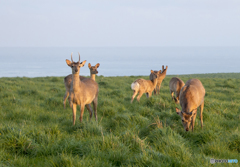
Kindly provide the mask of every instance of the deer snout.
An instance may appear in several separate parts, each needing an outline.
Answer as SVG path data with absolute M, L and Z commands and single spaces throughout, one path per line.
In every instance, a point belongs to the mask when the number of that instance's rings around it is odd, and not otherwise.
M 75 69 L 75 72 L 78 72 L 78 69 Z
M 187 131 L 189 131 L 189 128 L 184 129 Z

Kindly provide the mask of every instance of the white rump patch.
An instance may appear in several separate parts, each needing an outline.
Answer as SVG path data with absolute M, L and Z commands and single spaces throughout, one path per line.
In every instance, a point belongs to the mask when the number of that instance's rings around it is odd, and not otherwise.
M 137 82 L 133 82 L 131 85 L 131 89 L 134 90 L 138 90 L 139 88 L 139 83 Z

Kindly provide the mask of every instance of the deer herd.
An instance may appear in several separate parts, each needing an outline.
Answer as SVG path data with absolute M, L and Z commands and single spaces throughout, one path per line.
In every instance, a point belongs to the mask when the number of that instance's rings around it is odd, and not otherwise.
M 101 65 L 99 63 L 92 67 L 89 62 L 88 66 L 90 70 L 90 74 L 91 78 L 87 78 L 82 76 L 79 76 L 80 72 L 80 68 L 85 65 L 86 61 L 80 62 L 80 53 L 78 62 L 74 62 L 71 55 L 71 61 L 67 59 L 66 60 L 67 65 L 72 69 L 72 73 L 64 78 L 64 82 L 66 90 L 63 100 L 64 108 L 66 108 L 66 100 L 68 99 L 70 107 L 72 108 L 73 116 L 73 125 L 75 125 L 76 115 L 76 109 L 78 104 L 80 107 L 80 122 L 82 122 L 85 105 L 89 112 L 91 121 L 93 111 L 91 105 L 93 102 L 94 114 L 95 118 L 97 122 L 97 112 L 98 96 L 99 88 L 97 83 L 95 80 L 95 75 L 98 74 L 97 68 Z M 180 103 L 181 109 L 176 108 L 176 112 L 181 118 L 183 126 L 185 131 L 189 131 L 189 127 L 191 123 L 192 132 L 194 130 L 194 126 L 197 113 L 197 108 L 200 107 L 200 114 L 201 126 L 203 129 L 203 119 L 202 115 L 204 103 L 205 90 L 200 80 L 196 79 L 192 79 L 188 80 L 185 84 L 182 80 L 174 76 L 169 82 L 169 86 L 172 99 L 176 104 Z M 133 90 L 133 94 L 131 100 L 131 104 L 138 93 L 137 100 L 138 102 L 142 96 L 145 92 L 148 99 L 150 96 L 151 98 L 153 90 L 155 95 L 160 93 L 161 84 L 165 77 L 167 72 L 168 67 L 167 65 L 165 69 L 162 65 L 162 70 L 156 71 L 151 70 L 149 80 L 141 79 L 141 78 L 134 81 L 131 85 L 131 89 Z

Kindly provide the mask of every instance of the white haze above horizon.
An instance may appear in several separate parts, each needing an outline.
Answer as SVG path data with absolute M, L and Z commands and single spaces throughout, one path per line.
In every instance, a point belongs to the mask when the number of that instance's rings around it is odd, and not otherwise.
M 109 0 L 90 0 L 86 1 L 68 0 L 43 0 L 39 1 L 29 0 L 0 0 L 0 47 L 99 47 L 131 47 L 140 46 L 144 47 L 159 46 L 234 46 L 240 47 L 240 1 L 238 0 L 176 0 L 163 0 L 165 1 L 153 0 L 148 1 L 140 0 L 117 0 L 113 1 Z

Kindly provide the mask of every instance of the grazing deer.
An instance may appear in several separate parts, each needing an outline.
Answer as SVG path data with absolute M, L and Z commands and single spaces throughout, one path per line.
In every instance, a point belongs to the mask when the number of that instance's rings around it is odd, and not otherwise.
M 174 98 L 175 103 L 177 103 L 178 105 L 179 101 L 179 97 L 181 88 L 184 86 L 184 82 L 180 79 L 176 77 L 173 77 L 170 81 L 169 83 L 170 91 L 172 97 L 172 101 Z M 175 93 L 175 97 L 174 95 Z
M 70 92 L 70 88 L 72 80 L 72 74 L 69 75 L 64 78 L 64 82 L 66 90 L 65 94 L 63 99 L 64 109 L 66 108 L 66 101 L 68 97 Z M 90 62 L 88 65 L 88 66 L 90 70 L 90 75 L 92 80 L 93 79 L 95 82 L 95 75 L 98 74 L 97 68 L 101 65 L 98 62 L 95 66 L 91 66 Z M 86 79 L 86 77 L 80 76 L 79 75 L 80 80 Z M 69 103 L 70 105 L 70 102 Z
M 157 92 L 159 96 L 161 84 L 166 75 L 166 74 L 168 67 L 167 65 L 165 69 L 164 70 L 164 65 L 162 65 L 162 71 L 158 78 L 157 84 L 154 90 L 154 93 L 156 96 Z M 158 71 L 154 71 L 154 75 L 152 72 L 150 75 L 150 79 L 151 81 Z
M 131 88 L 133 91 L 133 95 L 131 100 L 131 104 L 132 103 L 136 95 L 138 94 L 137 100 L 139 101 L 141 97 L 144 94 L 142 93 L 146 93 L 148 99 L 150 96 L 151 98 L 152 92 L 156 86 L 157 84 L 157 80 L 160 74 L 161 74 L 161 70 L 155 73 L 152 69 L 151 71 L 152 76 L 152 80 L 138 79 L 131 84 Z
M 177 108 L 176 107 L 176 112 L 181 118 L 183 126 L 186 131 L 189 131 L 189 126 L 191 122 L 192 132 L 194 129 L 195 120 L 197 113 L 197 109 L 200 105 L 200 114 L 201 126 L 203 129 L 203 119 L 202 114 L 204 106 L 204 102 L 205 90 L 200 80 L 196 79 L 191 79 L 186 82 L 185 86 L 183 86 L 180 92 L 180 104 L 182 108 L 182 110 L 180 110 Z
M 79 56 L 79 60 L 78 62 L 74 62 L 72 58 L 72 53 L 71 56 L 71 62 L 70 60 L 66 60 L 67 65 L 72 68 L 72 79 L 70 91 L 70 104 L 72 105 L 73 117 L 73 125 L 75 125 L 76 115 L 76 109 L 77 105 L 80 105 L 81 111 L 80 118 L 80 122 L 82 122 L 83 115 L 85 106 L 86 105 L 90 115 L 90 120 L 92 117 L 92 109 L 90 104 L 93 103 L 95 118 L 97 122 L 97 110 L 98 96 L 98 92 L 99 90 L 98 85 L 94 80 L 86 78 L 86 79 L 81 80 L 79 76 L 80 70 L 80 68 L 84 66 L 86 62 L 86 60 L 80 63 L 80 53 Z

